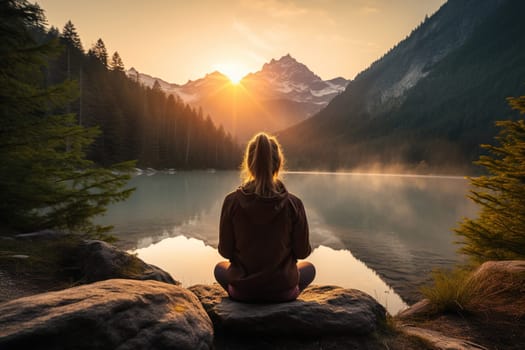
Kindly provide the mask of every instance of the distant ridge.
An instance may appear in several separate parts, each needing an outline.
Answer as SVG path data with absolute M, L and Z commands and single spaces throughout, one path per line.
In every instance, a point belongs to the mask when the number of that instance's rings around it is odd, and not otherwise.
M 219 72 L 213 72 L 200 79 L 189 81 L 183 85 L 172 84 L 165 81 L 137 71 L 134 67 L 127 71 L 127 75 L 150 87 L 157 81 L 165 92 L 179 96 L 184 102 L 189 103 L 196 107 L 201 107 L 204 113 L 210 115 L 215 124 L 220 124 L 240 142 L 244 142 L 256 132 L 263 130 L 273 132 L 286 128 L 293 124 L 304 120 L 313 115 L 328 104 L 330 100 L 344 90 L 349 81 L 341 77 L 324 81 L 306 66 L 288 54 L 278 59 L 273 59 L 268 63 L 264 64 L 260 71 L 249 74 L 242 79 L 239 86 L 232 85 L 227 77 Z
M 347 88 L 315 116 L 282 132 L 280 138 L 290 158 L 289 166 L 301 169 L 344 169 L 367 168 L 373 164 L 387 166 L 403 164 L 417 171 L 434 172 L 463 173 L 479 155 L 479 144 L 491 142 L 496 132 L 493 125 L 495 120 L 515 116 L 506 105 L 505 97 L 525 94 L 525 22 L 520 14 L 525 13 L 525 2 L 512 0 L 450 0 L 431 17 L 427 18 L 402 41 L 348 84 Z

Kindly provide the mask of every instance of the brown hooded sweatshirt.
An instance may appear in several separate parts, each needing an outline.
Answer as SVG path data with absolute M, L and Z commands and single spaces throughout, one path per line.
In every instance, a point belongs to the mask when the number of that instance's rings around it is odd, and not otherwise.
M 304 259 L 310 254 L 309 231 L 304 207 L 300 199 L 287 191 L 284 185 L 280 184 L 281 192 L 272 197 L 262 197 L 253 193 L 246 192 L 241 188 L 227 195 L 224 201 L 221 214 L 218 251 L 222 256 L 229 259 L 231 263 L 228 273 L 228 283 L 239 292 L 250 298 L 260 298 L 264 299 L 296 287 L 298 283 L 297 259 Z

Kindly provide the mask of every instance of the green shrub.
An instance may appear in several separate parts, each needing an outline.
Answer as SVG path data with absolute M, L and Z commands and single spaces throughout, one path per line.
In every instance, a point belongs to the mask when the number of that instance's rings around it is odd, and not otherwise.
M 521 119 L 516 121 L 507 120 L 496 123 L 501 129 L 496 139 L 500 145 L 481 145 L 491 153 L 482 157 L 475 163 L 485 168 L 487 174 L 479 177 L 469 178 L 474 189 L 470 191 L 470 198 L 480 206 L 480 211 L 478 217 L 474 219 L 465 218 L 459 228 L 455 230 L 457 234 L 463 237 L 461 251 L 466 254 L 475 262 L 479 263 L 490 260 L 502 260 L 525 259 L 525 120 Z M 510 106 L 525 115 L 525 96 L 508 99 Z

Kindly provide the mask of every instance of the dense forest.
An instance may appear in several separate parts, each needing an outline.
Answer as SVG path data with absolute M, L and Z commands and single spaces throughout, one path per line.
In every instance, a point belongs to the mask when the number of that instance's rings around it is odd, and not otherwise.
M 166 96 L 158 84 L 150 88 L 146 87 L 125 75 L 123 60 L 117 51 L 110 56 L 101 38 L 86 53 L 74 25 L 69 20 L 61 31 L 52 27 L 46 33 L 42 33 L 42 41 L 58 37 L 64 48 L 61 54 L 51 62 L 46 74 L 49 83 L 53 84 L 66 80 L 76 81 L 78 85 L 78 99 L 68 104 L 67 111 L 76 115 L 79 124 L 87 127 L 98 126 L 102 132 L 89 151 L 89 157 L 101 165 L 105 165 L 127 160 L 136 160 L 139 167 L 188 169 L 222 168 L 235 168 L 240 162 L 240 151 L 234 140 L 221 126 L 217 127 L 208 116 L 184 103 L 178 96 Z
M 73 24 L 69 21 L 61 32 L 55 28 L 47 28 L 44 12 L 38 5 L 25 0 L 5 0 L 0 3 L 0 235 L 53 228 L 86 234 L 103 235 L 109 228 L 94 224 L 91 219 L 105 212 L 108 204 L 126 199 L 134 189 L 124 187 L 134 166 L 178 169 L 233 168 L 240 162 L 240 151 L 232 138 L 200 111 L 196 111 L 174 96 L 166 96 L 157 85 L 152 88 L 147 88 L 125 76 L 123 62 L 117 52 L 110 59 L 101 38 L 86 54 Z

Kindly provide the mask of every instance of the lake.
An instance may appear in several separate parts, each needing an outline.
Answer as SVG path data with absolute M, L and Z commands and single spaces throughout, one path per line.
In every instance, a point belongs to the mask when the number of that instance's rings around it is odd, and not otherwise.
M 429 281 L 429 273 L 436 267 L 452 267 L 461 257 L 457 255 L 456 237 L 452 230 L 464 216 L 476 216 L 477 208 L 466 196 L 469 188 L 468 181 L 460 177 L 447 177 L 338 173 L 291 172 L 284 175 L 284 181 L 289 191 L 300 197 L 305 205 L 310 228 L 310 239 L 314 250 L 307 260 L 316 264 L 317 274 L 314 284 L 328 284 L 360 289 L 373 296 L 394 314 L 420 298 L 418 288 Z M 212 270 L 216 262 L 223 260 L 217 252 L 219 215 L 224 196 L 236 188 L 240 182 L 238 172 L 193 171 L 170 174 L 162 173 L 134 176 L 129 185 L 137 188 L 135 192 L 127 201 L 110 206 L 106 215 L 97 221 L 102 224 L 111 224 L 115 226 L 113 233 L 119 239 L 118 246 L 134 253 L 147 262 L 161 267 L 186 286 L 214 281 Z

